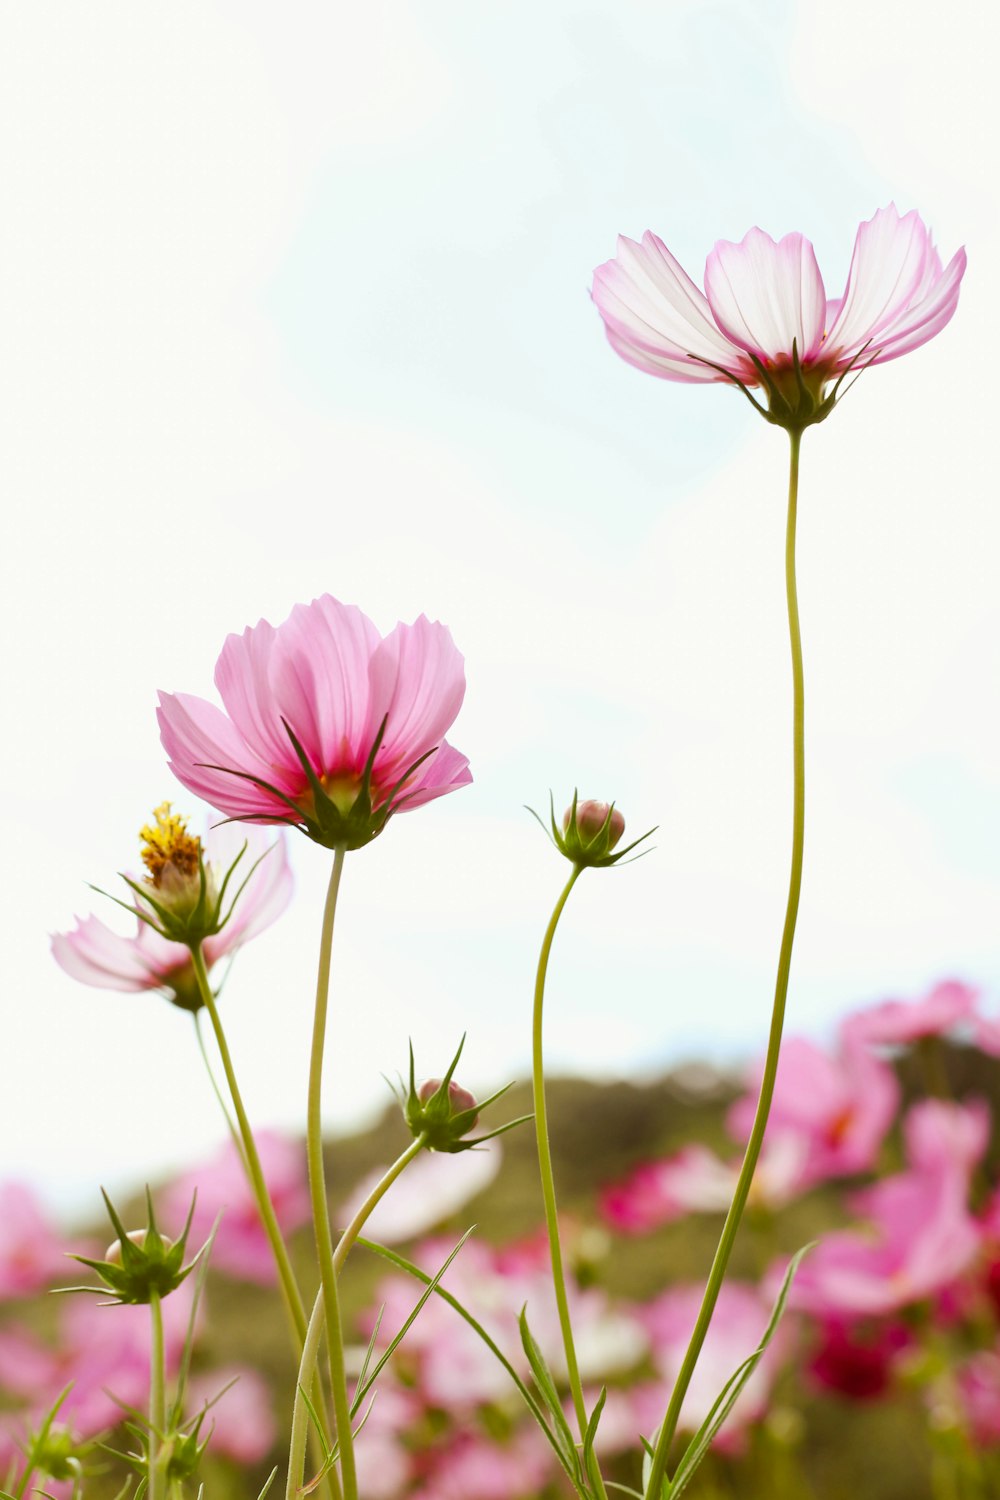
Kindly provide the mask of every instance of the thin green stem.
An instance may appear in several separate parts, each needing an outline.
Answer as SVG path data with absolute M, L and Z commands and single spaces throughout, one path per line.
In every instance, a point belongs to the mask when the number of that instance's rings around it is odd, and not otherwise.
M 200 1012 L 193 1012 L 193 1019 L 199 1051 L 214 1095 L 224 1116 L 234 1147 L 245 1170 L 247 1170 L 246 1155 L 237 1125 L 230 1113 L 217 1082 L 207 1051 L 201 1025 Z
M 202 999 L 210 1018 L 238 1123 L 246 1169 L 259 1212 L 275 1261 L 284 1302 L 295 1333 L 297 1351 L 301 1349 L 306 1333 L 307 1322 L 303 1303 L 267 1187 L 253 1134 L 243 1102 L 215 998 L 210 986 L 203 955 L 199 943 L 191 947 L 192 959 Z
M 646 1491 L 647 1500 L 659 1500 L 681 1408 L 707 1333 L 742 1218 L 764 1138 L 776 1079 L 802 877 L 804 834 L 804 678 L 795 569 L 795 548 L 801 431 L 790 431 L 790 460 L 785 559 L 786 592 L 793 684 L 793 830 L 790 881 L 779 956 L 767 1052 L 756 1112 L 739 1177 L 714 1258 L 698 1317 L 656 1441 Z
M 322 1077 L 330 979 L 332 946 L 337 900 L 345 853 L 344 847 L 338 847 L 335 852 L 324 910 L 318 968 L 307 1105 L 307 1151 L 311 1200 L 322 1289 L 334 1411 L 342 1481 L 345 1500 L 357 1500 L 357 1483 L 349 1409 L 341 1316 L 324 1168 L 321 1113 Z
M 312 1309 L 299 1369 L 293 1413 L 288 1473 L 286 1485 L 286 1500 L 294 1500 L 304 1481 L 305 1448 L 308 1429 L 308 1412 L 302 1393 L 315 1377 L 320 1340 L 324 1325 L 324 1295 L 320 1286 Z M 390 1167 L 369 1194 L 341 1236 L 332 1258 L 335 1271 L 339 1274 L 350 1250 L 376 1205 L 410 1162 L 416 1157 L 426 1144 L 426 1135 L 420 1134 Z
M 555 932 L 565 905 L 583 867 L 574 864 L 572 872 L 555 906 L 544 936 L 539 956 L 534 995 L 532 1039 L 532 1071 L 533 1107 L 539 1170 L 550 1251 L 555 1296 L 573 1405 L 582 1443 L 587 1431 L 587 1416 L 570 1318 L 559 1229 L 556 1195 L 548 1130 L 543 1061 L 543 1003 L 548 963 Z M 592 1477 L 600 1495 L 606 1494 L 596 1461 L 592 1465 Z
M 163 1500 L 165 1489 L 165 1473 L 162 1459 L 167 1421 L 166 1409 L 164 1332 L 160 1294 L 152 1290 L 149 1303 L 151 1324 L 149 1426 L 147 1460 L 147 1500 Z

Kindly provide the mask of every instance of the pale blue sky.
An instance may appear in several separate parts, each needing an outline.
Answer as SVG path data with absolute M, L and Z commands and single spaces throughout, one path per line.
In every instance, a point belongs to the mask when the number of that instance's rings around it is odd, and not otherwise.
M 831 296 L 841 289 L 857 224 L 890 199 L 924 214 L 946 259 L 965 241 L 971 262 L 956 321 L 929 348 L 865 376 L 843 409 L 805 441 L 800 555 L 809 706 L 809 842 L 790 1026 L 824 1034 L 851 1003 L 918 990 L 948 972 L 1000 986 L 997 521 L 986 358 L 997 333 L 995 161 L 994 10 L 959 0 L 944 47 L 929 3 L 844 4 L 828 33 L 825 10 L 808 4 L 627 0 L 276 6 L 192 0 L 156 11 L 119 1 L 74 10 L 43 0 L 12 17 L 0 69 L 0 179 L 9 220 L 0 290 L 4 486 L 16 512 L 5 560 L 8 839 L 4 991 L 10 1015 L 0 1174 L 24 1172 L 70 1203 L 206 1151 L 221 1135 L 184 1018 L 158 1002 L 83 990 L 52 965 L 44 934 L 95 908 L 87 885 L 134 861 L 135 831 L 158 800 L 193 805 L 166 773 L 151 712 L 156 688 L 207 693 L 224 634 L 326 590 L 367 610 L 383 630 L 422 611 L 447 621 L 468 661 L 469 697 L 451 739 L 472 758 L 475 787 L 398 822 L 348 866 L 338 948 L 328 1114 L 342 1124 L 378 1107 L 411 1033 L 431 1072 L 467 1028 L 468 1080 L 485 1088 L 527 1072 L 530 985 L 539 938 L 564 872 L 521 807 L 581 794 L 617 797 L 635 832 L 659 822 L 656 853 L 622 874 L 589 877 L 574 897 L 554 956 L 549 1031 L 554 1066 L 636 1074 L 694 1055 L 729 1060 L 755 1050 L 766 1028 L 788 859 L 790 749 L 781 567 L 785 445 L 732 391 L 678 387 L 628 369 L 608 348 L 587 292 L 593 266 L 613 254 L 616 233 L 659 232 L 697 280 L 715 239 L 800 229 L 814 241 Z M 300 840 L 294 911 L 240 960 L 224 1003 L 253 1115 L 260 1122 L 300 1126 L 313 959 L 326 856 Z

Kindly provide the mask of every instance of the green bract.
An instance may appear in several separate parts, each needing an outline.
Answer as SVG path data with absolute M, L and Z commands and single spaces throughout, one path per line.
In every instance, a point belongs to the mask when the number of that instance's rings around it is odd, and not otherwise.
M 427 1085 L 417 1086 L 412 1042 L 409 1051 L 409 1091 L 399 1097 L 407 1125 L 415 1139 L 422 1137 L 427 1149 L 454 1154 L 471 1149 L 529 1120 L 530 1114 L 520 1117 L 484 1134 L 469 1139 L 468 1132 L 474 1128 L 482 1111 L 508 1091 L 512 1085 L 508 1084 L 481 1102 L 476 1102 L 468 1091 L 451 1081 L 462 1052 L 465 1039 L 464 1034 L 455 1055 L 444 1076 L 429 1093 Z
M 182 1233 L 176 1242 L 162 1237 L 156 1225 L 151 1197 L 147 1186 L 146 1194 L 148 1221 L 146 1229 L 129 1234 L 107 1194 L 102 1188 L 102 1194 L 117 1236 L 117 1243 L 120 1259 L 95 1259 L 78 1254 L 71 1257 L 95 1270 L 104 1283 L 104 1287 L 72 1287 L 64 1290 L 97 1292 L 106 1289 L 114 1294 L 113 1301 L 122 1304 L 144 1304 L 156 1297 L 164 1297 L 177 1288 L 193 1269 L 204 1247 L 184 1266 L 183 1261 L 195 1205 L 194 1197 Z

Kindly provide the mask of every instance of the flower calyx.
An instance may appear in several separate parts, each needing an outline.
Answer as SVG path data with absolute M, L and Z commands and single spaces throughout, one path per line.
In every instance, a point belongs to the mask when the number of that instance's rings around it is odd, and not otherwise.
M 589 799 L 579 802 L 578 793 L 574 791 L 572 802 L 564 814 L 561 828 L 555 817 L 553 796 L 550 792 L 550 831 L 534 809 L 528 808 L 546 833 L 557 850 L 579 869 L 608 867 L 617 863 L 656 831 L 655 827 L 623 848 L 617 849 L 625 829 L 625 819 L 613 802 L 609 804 Z
M 318 774 L 304 748 L 287 720 L 282 721 L 309 788 L 296 800 L 272 784 L 252 774 L 221 766 L 206 765 L 205 769 L 228 772 L 277 797 L 289 809 L 285 818 L 267 817 L 264 821 L 281 822 L 298 829 L 315 842 L 328 849 L 357 850 L 372 842 L 384 829 L 390 817 L 409 800 L 404 788 L 418 769 L 439 747 L 432 747 L 412 763 L 385 793 L 373 788 L 372 781 L 375 762 L 385 736 L 388 720 L 387 714 L 383 719 L 360 776 L 355 775 L 332 778 Z M 259 821 L 263 819 L 250 817 L 241 821 Z
M 463 1086 L 453 1081 L 453 1074 L 464 1048 L 465 1038 L 464 1034 L 455 1055 L 443 1078 L 430 1078 L 417 1085 L 412 1041 L 409 1050 L 409 1083 L 407 1092 L 400 1091 L 400 1101 L 408 1128 L 415 1139 L 422 1139 L 427 1149 L 454 1154 L 474 1148 L 531 1119 L 531 1115 L 522 1116 L 486 1133 L 470 1138 L 467 1133 L 476 1127 L 482 1111 L 506 1093 L 512 1085 L 508 1084 L 480 1102 Z
M 107 1290 L 114 1294 L 110 1301 L 117 1304 L 143 1304 L 168 1295 L 185 1280 L 204 1251 L 204 1245 L 185 1266 L 184 1255 L 195 1206 L 194 1197 L 181 1236 L 175 1242 L 161 1235 L 156 1225 L 151 1196 L 147 1186 L 146 1193 L 148 1224 L 143 1230 L 127 1231 L 108 1195 L 102 1187 L 102 1195 L 117 1236 L 102 1261 L 75 1253 L 70 1257 L 93 1269 L 104 1283 L 104 1287 L 71 1287 L 60 1290 L 99 1292 Z
M 716 369 L 745 395 L 757 412 L 770 423 L 798 435 L 807 427 L 824 421 L 837 403 L 843 383 L 849 374 L 860 374 L 877 354 L 877 349 L 866 359 L 869 345 L 865 345 L 848 365 L 835 377 L 829 366 L 821 363 L 803 366 L 798 353 L 797 341 L 793 339 L 791 359 L 779 362 L 765 361 L 752 351 L 746 351 L 746 356 L 753 364 L 757 377 L 756 383 L 767 396 L 767 407 L 756 399 L 746 384 L 734 373 L 708 361 L 700 361 Z

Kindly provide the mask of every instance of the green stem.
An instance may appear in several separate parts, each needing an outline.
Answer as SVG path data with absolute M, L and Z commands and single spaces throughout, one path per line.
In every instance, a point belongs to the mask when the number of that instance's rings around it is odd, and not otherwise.
M 248 1171 L 245 1152 L 238 1128 L 230 1113 L 217 1082 L 205 1045 L 204 1036 L 201 1025 L 200 1012 L 193 1012 L 193 1019 L 199 1051 L 214 1094 L 225 1119 L 235 1149 L 244 1169 Z
M 165 1487 L 164 1483 L 163 1452 L 167 1421 L 165 1385 L 165 1351 L 161 1299 L 157 1292 L 151 1291 L 149 1304 L 151 1323 L 150 1370 L 150 1429 L 148 1437 L 147 1472 L 147 1500 L 163 1500 Z
M 681 1408 L 707 1333 L 735 1241 L 762 1146 L 773 1095 L 778 1064 L 802 874 L 804 830 L 804 680 L 795 570 L 795 548 L 801 432 L 790 431 L 790 460 L 785 559 L 786 594 L 793 682 L 793 830 L 790 881 L 781 941 L 768 1046 L 756 1112 L 734 1196 L 724 1224 L 695 1327 L 656 1441 L 646 1492 L 647 1500 L 659 1500 Z
M 201 996 L 210 1018 L 238 1123 L 246 1169 L 259 1212 L 276 1264 L 284 1302 L 295 1333 L 297 1351 L 301 1349 L 307 1326 L 305 1311 L 288 1254 L 268 1191 L 254 1137 L 243 1102 L 215 998 L 210 986 L 200 943 L 191 946 L 191 954 Z
M 542 1022 L 545 984 L 550 953 L 556 929 L 566 903 L 583 867 L 576 864 L 555 906 L 542 942 L 534 990 L 532 1066 L 533 1108 L 540 1177 L 552 1267 L 554 1289 L 572 1400 L 582 1443 L 587 1429 L 587 1416 L 570 1318 L 559 1230 L 556 1196 L 548 1129 L 544 1083 Z M 591 1466 L 593 1479 L 599 1495 L 606 1495 L 596 1461 Z
M 314 1379 L 321 1335 L 324 1324 L 324 1300 L 322 1286 L 318 1291 L 311 1313 L 298 1374 L 293 1414 L 288 1473 L 286 1485 L 286 1500 L 294 1500 L 304 1481 L 305 1450 L 308 1427 L 308 1412 L 302 1393 Z M 371 1213 L 392 1184 L 426 1144 L 426 1137 L 421 1133 L 386 1172 L 365 1200 L 341 1236 L 332 1258 L 335 1271 L 339 1274 L 350 1250 Z
M 335 852 L 324 910 L 318 968 L 307 1105 L 307 1149 L 310 1191 L 322 1291 L 335 1420 L 342 1481 L 345 1500 L 357 1500 L 357 1484 L 350 1419 L 341 1316 L 324 1168 L 321 1113 L 322 1077 L 331 965 L 331 955 L 337 900 L 345 853 L 344 847 L 338 847 Z

